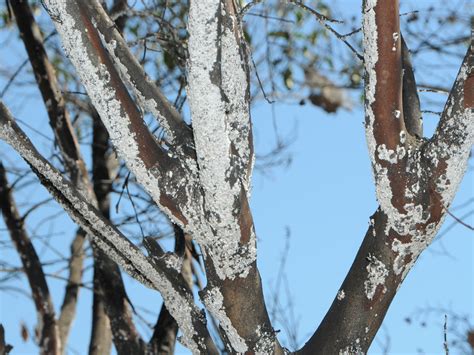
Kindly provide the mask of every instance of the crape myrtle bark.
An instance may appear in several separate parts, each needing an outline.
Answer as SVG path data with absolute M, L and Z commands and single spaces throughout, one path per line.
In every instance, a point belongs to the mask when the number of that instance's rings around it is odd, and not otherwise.
M 217 322 L 226 353 L 281 354 L 287 352 L 279 343 L 267 313 L 256 258 L 256 237 L 249 202 L 254 155 L 250 112 L 248 49 L 243 35 L 239 5 L 233 0 L 190 0 L 188 21 L 187 95 L 193 124 L 189 126 L 146 73 L 132 54 L 117 27 L 97 0 L 84 2 L 51 0 L 43 2 L 60 36 L 66 54 L 71 61 L 117 153 L 163 213 L 185 234 L 190 236 L 201 248 L 208 285 L 198 294 L 204 307 Z M 473 108 L 473 45 L 469 47 L 433 137 L 423 138 L 421 115 L 415 77 L 409 51 L 400 31 L 399 0 L 365 0 L 363 4 L 363 35 L 365 79 L 365 124 L 368 149 L 379 207 L 370 219 L 370 226 L 352 265 L 326 316 L 309 340 L 297 353 L 308 354 L 357 354 L 367 352 L 399 287 L 419 256 L 430 244 L 440 227 L 466 169 L 468 156 L 474 139 Z M 107 256 L 138 281 L 162 294 L 165 306 L 156 325 L 164 324 L 165 329 L 157 329 L 147 347 L 133 330 L 133 323 L 123 308 L 115 318 L 108 312 L 113 327 L 114 319 L 124 322 L 127 336 L 119 353 L 160 352 L 156 339 L 175 339 L 177 326 L 183 332 L 181 342 L 194 353 L 219 353 L 209 333 L 205 312 L 195 302 L 189 282 L 182 270 L 186 260 L 181 251 L 165 253 L 153 238 L 143 239 L 147 255 L 132 243 L 96 207 L 94 197 L 73 184 L 74 176 L 64 177 L 38 153 L 2 103 L 0 107 L 0 137 L 13 147 L 30 164 L 42 183 L 87 234 L 102 259 Z M 144 122 L 143 113 L 152 114 L 166 133 L 163 141 L 158 141 Z M 113 295 L 103 294 L 106 304 Z

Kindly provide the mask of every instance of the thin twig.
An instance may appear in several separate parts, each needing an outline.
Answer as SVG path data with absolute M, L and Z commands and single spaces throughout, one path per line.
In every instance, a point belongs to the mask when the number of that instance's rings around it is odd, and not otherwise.
M 279 17 L 272 16 L 258 13 L 254 13 L 248 12 L 247 15 L 252 16 L 259 17 L 272 20 L 279 21 L 286 23 L 296 24 L 295 23 L 295 21 L 286 19 Z
M 318 22 L 329 31 L 332 33 L 340 40 L 356 55 L 358 59 L 363 60 L 363 56 L 345 39 L 348 35 L 342 35 L 328 24 L 328 22 L 341 24 L 345 22 L 340 20 L 332 19 L 320 13 L 308 6 L 304 4 L 299 0 L 285 0 L 289 3 L 299 7 L 315 16 Z M 258 4 L 262 2 L 262 0 L 254 0 L 243 7 L 239 14 L 239 18 L 242 19 L 245 14 L 253 7 Z
M 421 113 L 431 114 L 440 116 L 443 113 L 441 112 L 434 111 L 428 110 L 422 110 Z
M 138 215 L 136 207 L 132 197 L 129 190 L 129 187 L 128 182 L 125 186 L 126 188 L 127 194 L 132 205 L 132 207 L 134 211 L 135 219 L 139 227 L 141 232 L 142 238 L 145 238 L 145 235 L 140 221 Z
M 447 209 L 445 208 L 447 214 L 449 215 L 459 223 L 469 229 L 473 231 L 474 231 L 474 227 L 461 220 L 461 219 L 457 217 Z
M 270 99 L 267 95 L 263 86 L 263 84 L 258 73 L 257 67 L 252 54 L 251 50 L 249 50 L 250 56 L 252 63 L 253 66 L 255 70 L 255 72 L 259 86 L 261 90 L 265 100 L 270 104 L 276 103 L 275 102 L 275 100 Z
M 449 355 L 449 350 L 447 338 L 447 314 L 445 314 L 444 331 L 444 344 L 443 342 L 445 353 L 447 355 Z
M 119 211 L 119 204 L 120 204 L 123 193 L 124 192 L 131 174 L 131 172 L 129 171 L 126 177 L 122 186 L 122 189 L 120 193 L 119 198 L 117 202 L 115 208 L 117 214 Z
M 29 58 L 26 58 L 20 65 L 9 79 L 7 83 L 0 93 L 0 98 L 4 98 L 3 97 L 6 93 L 14 81 L 21 71 L 29 62 Z M 56 34 L 56 31 L 52 31 L 51 33 L 46 36 L 43 42 L 43 44 L 47 42 L 52 36 Z
M 288 2 L 293 4 L 309 12 L 314 15 L 319 23 L 329 31 L 332 33 L 348 47 L 357 57 L 359 59 L 363 62 L 363 56 L 344 38 L 348 35 L 343 35 L 326 23 L 328 22 L 339 23 L 343 23 L 343 21 L 331 19 L 323 15 L 311 8 L 305 5 L 299 0 L 287 0 Z

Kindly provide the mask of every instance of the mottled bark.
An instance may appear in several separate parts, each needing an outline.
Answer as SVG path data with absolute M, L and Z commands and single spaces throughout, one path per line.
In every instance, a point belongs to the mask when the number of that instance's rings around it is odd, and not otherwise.
M 169 142 L 176 147 L 177 153 L 191 156 L 192 158 L 195 154 L 193 148 L 194 144 L 193 140 L 192 131 L 187 125 L 173 105 L 169 102 L 156 85 L 147 75 L 138 61 L 131 52 L 121 34 L 121 30 L 120 26 L 114 26 L 112 21 L 97 1 L 84 2 L 80 4 L 81 11 L 85 16 L 83 21 L 88 22 L 93 19 L 104 40 L 104 44 L 109 46 L 108 49 L 113 57 L 115 64 L 120 65 L 117 69 L 121 74 L 123 79 L 132 89 L 138 100 L 138 104 L 144 112 L 149 112 L 155 116 L 160 124 L 166 131 Z
M 153 354 L 174 354 L 178 329 L 178 324 L 171 315 L 163 303 L 157 321 L 155 325 L 153 334 L 148 344 L 149 351 Z M 193 287 L 192 257 L 191 252 L 186 246 L 185 237 L 182 229 L 174 225 L 175 237 L 175 253 L 179 256 L 183 258 L 181 269 L 181 273 L 190 291 Z
M 398 289 L 418 257 L 430 244 L 440 227 L 466 168 L 469 152 L 474 141 L 472 106 L 465 102 L 466 84 L 473 67 L 472 45 L 468 50 L 442 116 L 436 133 L 431 140 L 422 139 L 422 124 L 416 85 L 407 47 L 400 35 L 398 9 L 398 0 L 365 1 L 364 10 L 364 52 L 366 75 L 365 89 L 366 107 L 366 133 L 376 186 L 376 194 L 380 207 L 370 220 L 370 226 L 353 264 L 328 312 L 317 330 L 298 354 L 358 354 L 367 352 Z
M 256 261 L 256 238 L 249 204 L 250 184 L 254 160 L 250 111 L 248 52 L 243 36 L 237 2 L 232 0 L 190 0 L 188 23 L 188 100 L 193 123 L 192 130 L 145 73 L 130 51 L 120 33 L 122 29 L 110 19 L 97 0 L 83 2 L 44 0 L 63 42 L 63 45 L 107 131 L 100 124 L 94 127 L 94 194 L 87 195 L 62 176 L 39 154 L 13 120 L 7 109 L 0 103 L 0 136 L 23 156 L 44 185 L 69 214 L 91 236 L 97 260 L 94 281 L 97 298 L 104 298 L 119 353 L 172 352 L 178 325 L 183 333 L 183 344 L 196 353 L 218 353 L 208 331 L 204 314 L 194 302 L 188 272 L 189 250 L 183 248 L 183 238 L 178 238 L 175 252 L 165 252 L 152 237 L 143 238 L 147 257 L 107 219 L 108 209 L 107 132 L 117 153 L 160 209 L 179 227 L 178 231 L 192 237 L 203 253 L 208 285 L 199 294 L 208 312 L 216 319 L 227 353 L 283 353 L 268 316 Z M 399 287 L 421 253 L 430 244 L 439 228 L 466 168 L 467 158 L 474 140 L 473 107 L 473 51 L 469 49 L 440 120 L 436 133 L 431 140 L 424 139 L 416 83 L 408 49 L 400 34 L 398 0 L 366 0 L 363 11 L 366 135 L 379 206 L 352 266 L 324 320 L 300 353 L 308 354 L 353 354 L 367 351 Z M 145 346 L 133 327 L 119 270 L 107 257 L 118 263 L 127 273 L 147 286 L 161 292 L 165 304 L 150 343 Z M 152 113 L 167 134 L 159 142 L 144 121 L 143 112 Z M 123 1 L 117 1 L 116 6 L 127 6 Z
M 20 0 L 11 3 L 20 33 L 31 63 L 35 77 L 48 113 L 49 121 L 61 153 L 66 170 L 71 179 L 85 196 L 92 197 L 92 192 L 85 164 L 82 158 L 76 136 L 73 130 L 69 116 L 57 80 L 54 69 L 43 45 L 43 40 L 40 29 L 35 20 L 27 0 Z M 75 315 L 79 289 L 77 285 L 81 282 L 83 261 L 82 252 L 76 248 L 84 246 L 84 232 L 78 230 L 71 246 L 71 257 L 68 281 L 59 319 L 60 333 L 63 346 L 67 345 L 67 340 Z M 100 317 L 94 317 L 95 321 L 108 322 Z M 105 338 L 99 335 L 96 341 L 101 341 Z
M 107 166 L 108 135 L 97 114 L 93 109 L 94 131 L 93 158 L 94 192 L 83 162 L 75 134 L 72 129 L 69 117 L 65 107 L 64 101 L 58 86 L 53 67 L 49 61 L 43 45 L 40 30 L 36 24 L 30 9 L 26 1 L 22 0 L 12 4 L 19 28 L 33 67 L 38 84 L 48 111 L 50 122 L 58 142 L 63 159 L 72 181 L 77 183 L 81 191 L 93 201 L 97 201 L 99 210 L 108 218 L 109 201 L 107 196 L 110 184 L 104 183 L 110 181 Z M 110 340 L 110 321 L 107 317 L 111 316 L 116 347 L 120 353 L 133 353 L 128 350 L 133 349 L 131 338 L 135 339 L 135 344 L 140 344 L 141 340 L 136 332 L 129 310 L 125 292 L 119 269 L 111 260 L 93 245 L 95 258 L 93 310 L 98 313 L 93 315 L 93 321 L 90 350 L 96 349 L 100 353 L 109 352 L 111 347 Z M 67 314 L 62 315 L 60 323 L 62 327 L 61 333 L 65 342 L 74 316 L 75 304 L 77 297 L 77 288 L 68 286 L 64 303 L 62 308 Z M 75 258 L 71 265 L 70 278 L 78 278 L 82 267 L 81 258 Z M 104 287 L 110 282 L 118 292 L 112 292 L 112 288 Z M 130 334 L 130 340 L 123 336 L 123 332 Z M 126 6 L 117 2 L 116 6 L 121 7 Z M 75 240 L 76 245 L 81 241 Z M 84 234 L 78 230 L 79 235 Z
M 206 327 L 205 317 L 194 303 L 192 294 L 184 287 L 185 282 L 181 275 L 173 268 L 169 267 L 165 260 L 156 260 L 152 258 L 148 258 L 113 225 L 99 213 L 70 182 L 61 175 L 45 158 L 41 156 L 21 129 L 16 124 L 7 108 L 0 100 L 0 138 L 18 152 L 30 165 L 40 181 L 76 223 L 80 225 L 87 233 L 93 243 L 122 267 L 125 272 L 146 286 L 161 292 L 164 300 L 183 331 L 182 343 L 197 352 L 205 350 L 210 339 L 209 333 Z
M 251 212 L 248 204 L 249 188 L 253 164 L 252 130 L 249 111 L 249 71 L 246 45 L 234 1 L 209 0 L 205 1 L 191 1 L 188 28 L 189 34 L 188 91 L 199 170 L 199 178 L 204 194 L 204 212 L 208 217 L 206 222 L 211 228 L 212 234 L 200 240 L 196 234 L 192 234 L 201 245 L 205 259 L 208 284 L 200 294 L 207 309 L 219 321 L 227 352 L 259 351 L 265 353 L 282 351 L 270 322 L 265 305 L 260 277 L 255 260 L 256 239 Z

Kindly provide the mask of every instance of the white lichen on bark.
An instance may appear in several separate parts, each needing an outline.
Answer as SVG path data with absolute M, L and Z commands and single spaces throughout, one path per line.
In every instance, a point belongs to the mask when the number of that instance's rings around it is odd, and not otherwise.
M 467 163 L 470 152 L 474 143 L 474 108 L 464 106 L 464 84 L 473 68 L 469 66 L 473 56 L 471 47 L 471 52 L 461 67 L 457 78 L 455 87 L 449 98 L 443 113 L 442 119 L 445 123 L 441 126 L 442 131 L 437 132 L 433 140 L 430 144 L 427 150 L 428 157 L 438 165 L 440 161 L 446 162 L 445 175 L 441 177 L 437 183 L 436 189 L 440 194 L 442 198 L 444 206 L 448 207 L 453 199 L 467 168 Z
M 102 43 L 107 50 L 113 60 L 115 66 L 119 73 L 121 78 L 131 90 L 135 96 L 138 104 L 143 111 L 150 113 L 156 118 L 166 133 L 167 140 L 170 144 L 174 144 L 175 138 L 174 133 L 171 129 L 168 123 L 168 119 L 164 117 L 160 110 L 160 105 L 154 97 L 146 98 L 145 95 L 138 86 L 134 77 L 129 74 L 129 65 L 135 64 L 135 67 L 139 67 L 139 63 L 128 63 L 123 61 L 117 53 L 119 44 L 123 52 L 126 50 L 126 45 L 121 36 L 117 36 L 118 39 L 107 41 L 102 33 L 98 31 L 100 35 Z M 149 77 L 143 72 L 142 80 L 150 81 Z M 127 59 L 130 61 L 137 61 L 134 56 L 130 55 Z M 155 84 L 151 83 L 147 83 L 150 87 Z M 113 22 L 107 25 L 113 26 Z M 118 45 L 117 41 L 121 41 Z
M 62 39 L 63 49 L 75 67 L 80 79 L 109 133 L 111 140 L 119 155 L 126 163 L 129 169 L 133 172 L 137 179 L 157 204 L 161 206 L 160 201 L 160 192 L 157 180 L 150 169 L 146 167 L 139 155 L 138 139 L 130 127 L 130 119 L 118 99 L 117 89 L 110 84 L 110 75 L 105 65 L 96 63 L 90 58 L 84 38 L 84 29 L 78 24 L 74 15 L 69 12 L 68 2 L 63 0 L 51 0 L 45 2 L 49 9 L 60 15 L 60 21 L 55 21 L 55 26 Z
M 373 299 L 378 286 L 382 286 L 382 292 L 385 293 L 386 291 L 385 280 L 389 273 L 384 263 L 382 262 L 373 255 L 369 255 L 367 259 L 368 259 L 369 263 L 366 268 L 368 275 L 366 280 L 364 283 L 365 292 L 366 296 L 369 300 Z
M 363 35 L 364 57 L 364 65 L 366 81 L 365 82 L 365 93 L 366 135 L 369 151 L 369 155 L 373 162 L 375 158 L 376 144 L 377 144 L 374 135 L 374 129 L 375 117 L 372 106 L 375 102 L 375 96 L 377 81 L 375 67 L 378 60 L 378 44 L 377 46 L 378 33 L 376 23 L 376 16 L 374 7 L 376 6 L 378 0 L 366 0 L 363 13 Z
M 209 290 L 206 290 L 202 298 L 202 300 L 205 305 L 207 310 L 218 320 L 220 327 L 222 327 L 228 339 L 233 350 L 238 353 L 245 353 L 248 349 L 244 339 L 239 335 L 237 331 L 233 326 L 231 321 L 229 317 L 227 316 L 225 308 L 223 305 L 223 296 L 218 288 L 213 288 Z
M 206 254 L 212 258 L 217 274 L 223 279 L 246 275 L 256 258 L 255 237 L 252 229 L 249 241 L 244 246 L 240 244 L 241 230 L 239 223 L 239 214 L 241 206 L 241 191 L 248 193 L 250 177 L 248 170 L 252 163 L 253 155 L 249 138 L 251 131 L 248 103 L 246 95 L 247 77 L 244 63 L 239 51 L 240 46 L 234 32 L 237 20 L 227 15 L 223 4 L 218 0 L 191 1 L 188 26 L 189 36 L 188 85 L 187 89 L 190 105 L 199 170 L 199 179 L 204 191 L 205 199 L 204 203 L 208 222 L 213 232 L 205 236 Z
M 263 355 L 270 354 L 274 353 L 275 347 L 275 338 L 273 332 L 266 331 L 262 330 L 260 326 L 256 329 L 256 334 L 259 338 L 258 342 L 256 343 L 254 351 L 256 355 Z
M 50 191 L 74 221 L 84 229 L 95 245 L 119 265 L 123 270 L 148 287 L 158 290 L 161 294 L 170 312 L 176 320 L 183 332 L 183 344 L 191 349 L 194 353 L 198 353 L 198 348 L 193 338 L 195 334 L 192 313 L 198 314 L 199 310 L 190 299 L 185 299 L 175 288 L 172 282 L 158 272 L 142 252 L 123 236 L 117 228 L 102 218 L 100 214 L 53 166 L 40 156 L 27 139 L 19 135 L 18 128 L 14 128 L 15 123 L 3 115 L 6 110 L 2 106 L 2 118 L 0 122 L 0 138 L 10 145 L 31 165 L 48 184 Z
M 402 275 L 402 279 L 404 279 L 406 275 L 421 253 L 431 242 L 441 224 L 431 223 L 424 229 L 425 230 L 413 232 L 411 241 L 407 243 L 403 243 L 396 238 L 392 243 L 392 249 L 397 255 L 394 261 L 393 270 L 396 275 Z

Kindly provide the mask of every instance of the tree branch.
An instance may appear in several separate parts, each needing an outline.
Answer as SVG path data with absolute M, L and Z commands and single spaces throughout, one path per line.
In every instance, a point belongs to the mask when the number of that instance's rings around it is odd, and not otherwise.
M 175 348 L 176 338 L 178 330 L 178 325 L 167 309 L 163 303 L 157 321 L 155 325 L 153 334 L 148 344 L 148 347 L 153 354 L 173 354 Z M 179 255 L 179 248 L 184 247 L 184 251 L 183 260 L 181 268 L 181 273 L 186 282 L 188 289 L 192 290 L 193 286 L 192 257 L 191 253 L 185 245 L 185 237 L 182 229 L 174 225 L 175 235 L 175 253 Z
M 187 215 L 187 209 L 181 207 L 194 203 L 199 206 L 198 202 L 189 195 L 200 194 L 190 177 L 193 173 L 189 166 L 179 161 L 172 151 L 166 151 L 158 143 L 145 124 L 142 117 L 120 77 L 109 54 L 102 41 L 103 36 L 97 29 L 90 18 L 85 8 L 74 2 L 48 1 L 47 5 L 51 12 L 61 15 L 54 24 L 62 38 L 65 51 L 75 66 L 83 84 L 109 133 L 112 141 L 118 152 L 138 181 L 167 215 L 183 227 L 187 225 L 191 216 Z
M 11 3 L 21 37 L 25 46 L 39 88 L 48 113 L 49 121 L 69 176 L 83 194 L 96 204 L 97 200 L 93 194 L 85 164 L 81 154 L 77 139 L 72 127 L 68 112 L 56 78 L 55 72 L 44 47 L 41 31 L 36 22 L 29 6 L 27 0 L 19 0 Z M 79 289 L 82 277 L 83 253 L 79 248 L 83 248 L 85 235 L 82 231 L 78 230 L 71 246 L 71 255 L 68 282 L 58 322 L 62 348 L 62 353 L 64 353 L 68 337 L 75 315 Z M 94 315 L 94 322 L 103 322 L 108 324 L 108 320 Z M 95 342 L 101 342 L 106 339 L 102 333 Z M 101 327 L 93 325 L 93 329 Z M 105 346 L 97 345 L 104 348 Z
M 10 233 L 11 238 L 17 250 L 22 262 L 23 268 L 29 282 L 33 298 L 39 317 L 38 317 L 40 352 L 42 354 L 55 354 L 59 355 L 61 346 L 58 327 L 55 317 L 54 308 L 44 272 L 41 263 L 34 247 L 23 225 L 23 220 L 20 216 L 13 198 L 12 192 L 8 184 L 6 172 L 2 164 L 0 162 L 0 205 L 3 217 Z
M 82 281 L 84 254 L 84 242 L 86 236 L 84 230 L 78 229 L 70 247 L 71 255 L 69 261 L 69 273 L 65 293 L 58 320 L 58 323 L 63 354 L 64 352 L 68 341 L 68 337 L 76 312 L 76 308 L 80 286 Z
M 60 149 L 66 168 L 72 181 L 76 183 L 85 196 L 90 196 L 92 192 L 91 188 L 88 183 L 88 177 L 87 170 L 81 155 L 78 142 L 74 133 L 61 91 L 58 84 L 53 66 L 49 60 L 43 44 L 43 40 L 40 29 L 35 20 L 27 0 L 14 1 L 10 4 L 13 10 L 20 33 L 22 39 L 34 72 L 35 78 L 39 88 L 48 113 L 49 120 L 57 143 Z
M 248 204 L 249 183 L 253 162 L 252 135 L 249 108 L 247 55 L 238 16 L 234 1 L 206 0 L 193 1 L 190 5 L 188 28 L 189 34 L 188 91 L 199 170 L 199 180 L 204 192 L 204 211 L 212 232 L 200 240 L 194 231 L 193 236 L 200 244 L 205 256 L 208 284 L 200 295 L 209 312 L 219 321 L 228 351 L 242 353 L 249 350 L 266 353 L 278 353 L 282 351 L 270 323 L 264 302 L 260 278 L 256 265 L 256 241 L 251 213 Z M 247 297 L 250 291 L 254 297 Z
M 167 133 L 167 141 L 176 148 L 178 152 L 183 152 L 191 157 L 194 157 L 192 130 L 186 124 L 181 116 L 153 82 L 146 74 L 137 59 L 133 56 L 119 30 L 114 24 L 97 0 L 85 2 L 78 4 L 87 16 L 84 21 L 94 20 L 96 26 L 102 37 L 103 43 L 112 57 L 116 66 L 125 82 L 130 86 L 137 99 L 139 104 L 143 111 L 152 113 Z
M 441 201 L 445 208 L 449 208 L 451 202 L 467 167 L 467 161 L 474 142 L 474 121 L 473 117 L 474 103 L 474 95 L 473 91 L 474 83 L 474 45 L 472 41 L 464 58 L 464 59 L 441 116 L 439 124 L 432 139 L 427 145 L 425 154 L 432 164 L 433 174 L 432 178 L 433 182 L 433 188 L 440 193 Z
M 205 351 L 205 344 L 210 338 L 203 315 L 194 303 L 192 295 L 181 285 L 185 284 L 179 274 L 171 268 L 163 267 L 158 272 L 156 263 L 151 261 L 114 226 L 107 220 L 103 218 L 97 210 L 85 200 L 83 196 L 66 180 L 61 176 L 57 170 L 38 153 L 29 140 L 13 120 L 5 106 L 0 101 L 0 138 L 14 148 L 30 165 L 42 183 L 68 213 L 74 221 L 82 227 L 97 247 L 107 254 L 134 278 L 146 286 L 159 291 L 162 295 L 165 303 L 183 332 L 183 344 L 194 351 Z
M 402 62 L 400 40 L 400 32 L 398 10 L 398 0 L 394 1 L 381 0 L 375 1 L 364 0 L 363 18 L 365 83 L 365 89 L 366 135 L 377 187 L 379 202 L 384 210 L 393 208 L 391 200 L 387 201 L 382 199 L 384 184 L 386 179 L 393 183 L 393 178 L 404 167 L 405 147 L 404 149 L 406 132 L 404 122 L 402 98 Z M 394 201 L 395 208 L 401 208 L 400 201 Z M 399 185 L 407 184 L 403 179 Z
M 119 354 L 138 354 L 143 353 L 144 343 L 135 327 L 130 310 L 128 300 L 120 271 L 118 267 L 106 254 L 99 250 L 95 249 L 94 252 L 95 261 L 94 266 L 94 305 L 98 310 L 102 308 L 110 320 L 110 327 L 112 331 L 113 339 L 116 349 Z M 92 156 L 94 188 L 94 193 L 97 198 L 98 203 L 98 207 L 104 217 L 109 219 L 110 213 L 110 198 L 109 194 L 111 186 L 111 178 L 107 164 L 109 144 L 109 136 L 96 111 L 92 108 L 91 117 L 93 121 L 93 135 Z M 106 352 L 103 347 L 96 352 L 100 354 Z M 99 334 L 105 336 L 103 329 Z M 99 304 L 103 301 L 104 307 Z
M 440 227 L 446 215 L 446 211 L 462 178 L 474 137 L 472 110 L 463 100 L 469 71 L 472 66 L 472 49 L 468 52 L 445 109 L 445 114 L 432 141 L 423 141 L 417 136 L 421 129 L 421 123 L 411 122 L 413 131 L 407 133 L 403 118 L 411 120 L 418 118 L 418 100 L 414 78 L 410 79 L 410 64 L 403 58 L 405 70 L 409 69 L 404 84 L 405 95 L 401 96 L 400 65 L 400 45 L 398 35 L 398 1 L 381 0 L 373 1 L 366 0 L 364 6 L 364 34 L 366 81 L 365 85 L 366 107 L 366 127 L 369 152 L 374 171 L 377 197 L 380 207 L 371 219 L 371 225 L 358 252 L 353 264 L 328 312 L 317 330 L 299 353 L 304 354 L 353 353 L 366 353 L 398 289 L 419 256 L 430 244 Z M 407 54 L 407 49 L 401 49 L 402 54 Z
M 98 206 L 102 213 L 108 218 L 108 208 L 107 197 L 92 190 L 92 186 L 70 120 L 55 74 L 44 47 L 40 29 L 36 23 L 26 0 L 11 3 L 22 38 L 29 56 L 37 82 L 48 112 L 49 119 L 69 175 L 78 188 L 91 203 Z M 94 277 L 98 277 L 102 282 L 94 282 L 94 308 L 93 321 L 91 341 L 91 349 L 98 349 L 102 352 L 106 352 L 110 347 L 110 336 L 106 333 L 110 331 L 110 324 L 107 316 L 111 317 L 114 328 L 117 348 L 121 350 L 130 339 L 126 339 L 119 333 L 126 330 L 138 345 L 141 341 L 131 319 L 127 304 L 123 283 L 118 267 L 92 245 L 96 259 Z M 78 291 L 77 285 L 81 281 L 83 257 L 72 254 L 71 259 L 69 280 L 62 308 L 65 313 L 61 313 L 59 320 L 61 336 L 63 347 L 66 343 L 74 315 Z M 99 140 L 93 147 L 95 158 L 93 162 L 97 166 L 97 160 L 105 158 L 105 151 L 97 148 L 104 146 L 107 150 L 108 136 L 105 128 L 100 127 L 102 131 L 99 135 Z M 83 243 L 84 234 L 78 231 L 72 247 L 76 248 Z M 106 181 L 110 177 L 100 169 L 95 169 L 94 174 L 102 174 L 96 178 Z M 117 292 L 104 288 L 106 281 L 113 285 Z M 103 297 L 106 292 L 108 297 Z
M 4 328 L 2 324 L 0 324 L 0 355 L 5 355 L 9 354 L 13 347 L 9 344 L 6 343 L 5 338 L 5 332 Z

